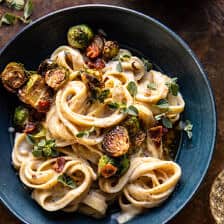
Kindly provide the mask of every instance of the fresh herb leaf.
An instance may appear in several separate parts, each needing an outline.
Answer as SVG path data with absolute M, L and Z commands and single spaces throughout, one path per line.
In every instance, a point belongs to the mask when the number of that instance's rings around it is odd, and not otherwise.
M 54 139 L 46 140 L 47 139 L 42 139 L 38 142 L 36 142 L 35 141 L 34 146 L 32 153 L 35 157 L 55 157 L 59 155 L 58 151 L 55 150 L 56 146 L 55 141 Z
M 99 102 L 103 103 L 106 98 L 108 98 L 109 94 L 110 94 L 110 90 L 108 89 L 106 89 L 102 91 L 97 94 L 97 98 L 99 101 Z
M 152 90 L 156 90 L 157 88 L 156 84 L 154 83 L 149 83 L 147 86 L 148 89 Z
M 121 106 L 116 102 L 110 102 L 112 103 L 108 103 L 108 107 L 111 109 L 117 109 Z
M 123 108 L 122 107 L 121 112 L 132 116 L 138 116 L 138 111 L 136 107 L 132 105 L 131 105 L 127 108 Z
M 77 187 L 76 184 L 72 178 L 66 174 L 63 174 L 58 176 L 57 181 L 63 184 L 63 185 L 73 189 Z
M 169 91 L 172 95 L 177 96 L 178 94 L 179 89 L 179 85 L 177 83 L 178 78 L 175 77 L 171 79 L 169 83 L 168 81 L 166 84 L 169 89 Z
M 33 4 L 32 0 L 28 0 L 25 5 L 24 10 L 24 16 L 25 20 L 28 20 L 32 14 L 33 10 Z
M 169 118 L 165 117 L 164 118 L 163 116 L 162 121 L 163 126 L 169 129 L 171 129 L 173 127 L 172 123 Z
M 80 138 L 85 137 L 83 136 L 89 137 L 89 135 L 95 131 L 95 127 L 92 127 L 88 130 L 82 131 L 76 134 L 76 137 Z
M 150 71 L 152 68 L 153 67 L 152 63 L 150 63 L 147 59 L 143 58 L 142 57 L 142 61 L 144 65 L 144 67 L 146 71 Z
M 24 8 L 25 2 L 24 0 L 6 0 L 5 2 L 7 3 L 8 7 L 18 10 L 20 10 Z
M 80 133 L 76 134 L 76 137 L 81 138 L 87 135 L 87 132 L 85 131 L 81 131 L 83 132 L 78 132 Z
M 22 22 L 25 24 L 29 24 L 31 21 L 31 19 L 26 19 L 23 17 L 18 16 L 17 18 Z M 28 72 L 28 74 L 29 74 L 29 73 Z
M 27 142 L 32 145 L 36 144 L 35 143 L 35 142 L 31 135 L 29 134 L 27 134 L 26 137 Z
M 159 121 L 160 120 L 165 116 L 165 113 L 161 113 L 163 114 L 159 114 L 155 116 L 155 120 Z
M 124 156 L 120 162 L 119 165 L 119 174 L 120 176 L 127 172 L 128 168 L 129 170 L 130 165 L 130 161 L 126 155 L 124 155 Z
M 189 120 L 186 120 L 184 130 L 187 134 L 188 138 L 191 139 L 193 135 L 192 133 L 193 125 Z
M 160 121 L 161 120 L 164 127 L 168 128 L 169 129 L 173 127 L 173 125 L 169 118 L 165 116 L 167 114 L 163 113 L 161 114 L 159 114 L 155 116 L 155 120 Z
M 122 72 L 123 71 L 121 62 L 119 61 L 117 64 L 116 69 L 118 72 Z
M 119 57 L 119 60 L 123 62 L 128 61 L 130 60 L 131 56 L 130 54 L 124 53 L 125 54 L 121 54 Z
M 2 24 L 11 25 L 15 24 L 17 20 L 17 16 L 11 13 L 5 13 L 1 18 L 0 22 L 0 26 L 1 28 Z
M 130 81 L 127 86 L 127 89 L 132 97 L 135 97 L 137 93 L 138 89 L 137 91 L 137 86 L 135 82 L 134 81 Z
M 136 107 L 132 105 L 131 104 L 128 108 L 125 103 L 120 104 L 116 102 L 112 103 L 109 103 L 108 106 L 110 109 L 120 109 L 121 112 L 125 114 L 127 114 L 133 116 L 138 116 L 138 111 Z
M 157 102 L 156 106 L 160 109 L 168 110 L 169 106 L 168 101 L 167 99 L 161 99 Z

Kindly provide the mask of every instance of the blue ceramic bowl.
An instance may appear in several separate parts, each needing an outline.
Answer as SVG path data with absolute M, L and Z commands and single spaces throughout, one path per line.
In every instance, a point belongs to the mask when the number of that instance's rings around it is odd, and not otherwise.
M 31 69 L 36 68 L 41 60 L 49 56 L 54 49 L 63 44 L 66 44 L 66 33 L 69 27 L 75 24 L 85 23 L 96 29 L 103 28 L 110 38 L 118 41 L 123 45 L 135 50 L 151 60 L 157 65 L 167 74 L 173 76 L 177 76 L 186 105 L 183 118 L 191 120 L 194 126 L 193 131 L 193 137 L 192 141 L 187 140 L 187 136 L 183 136 L 180 145 L 177 161 L 182 168 L 183 173 L 179 184 L 170 198 L 159 208 L 152 209 L 146 213 L 135 218 L 129 223 L 150 223 L 157 224 L 166 223 L 180 211 L 192 197 L 205 175 L 211 159 L 215 142 L 216 130 L 216 114 L 214 101 L 211 89 L 207 78 L 200 64 L 190 48 L 186 45 L 182 39 L 169 29 L 154 19 L 137 12 L 131 10 L 113 6 L 99 5 L 87 5 L 83 6 L 64 9 L 50 14 L 40 19 L 26 27 L 1 50 L 0 55 L 0 72 L 9 61 L 18 61 L 23 63 Z M 8 130 L 10 123 L 11 114 L 16 103 L 15 97 L 7 93 L 1 86 L 0 93 L 0 156 L 0 199 L 8 208 L 12 213 L 25 223 L 34 224 L 43 224 L 102 223 L 113 223 L 109 213 L 106 218 L 100 221 L 84 216 L 78 214 L 52 213 L 47 212 L 40 208 L 36 202 L 31 199 L 27 189 L 24 188 L 11 165 L 11 158 L 12 144 Z

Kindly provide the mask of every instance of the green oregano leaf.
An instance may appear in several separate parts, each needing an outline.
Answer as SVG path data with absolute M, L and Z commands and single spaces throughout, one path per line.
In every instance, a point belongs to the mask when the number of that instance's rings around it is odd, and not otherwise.
M 134 81 L 130 81 L 127 86 L 127 89 L 132 97 L 135 97 L 137 93 L 137 86 L 135 82 Z
M 5 13 L 1 18 L 0 22 L 0 26 L 1 28 L 2 24 L 11 25 L 15 24 L 17 20 L 17 16 L 11 13 Z
M 162 121 L 163 126 L 169 129 L 171 129 L 173 127 L 172 123 L 169 118 L 165 117 L 164 118 L 163 116 Z
M 76 134 L 76 137 L 80 138 L 85 137 L 83 136 L 89 137 L 89 135 L 95 131 L 95 127 L 92 127 L 88 130 L 82 131 Z
M 66 174 L 62 174 L 58 176 L 57 181 L 63 184 L 63 185 L 73 189 L 77 187 L 76 184 L 72 178 Z
M 168 110 L 169 106 L 168 101 L 167 99 L 161 99 L 157 102 L 156 106 L 160 109 Z
M 177 96 L 178 94 L 179 89 L 179 85 L 177 83 L 178 78 L 176 77 L 172 78 L 169 82 L 166 82 L 166 84 L 169 89 L 169 91 L 172 95 Z
M 123 71 L 121 62 L 119 60 L 116 67 L 116 69 L 118 72 L 122 72 Z
M 25 20 L 28 20 L 32 14 L 33 10 L 33 4 L 32 0 L 27 0 L 27 1 L 24 8 L 24 16 Z
M 148 89 L 152 90 L 156 90 L 157 88 L 156 84 L 154 83 L 149 83 L 147 86 Z

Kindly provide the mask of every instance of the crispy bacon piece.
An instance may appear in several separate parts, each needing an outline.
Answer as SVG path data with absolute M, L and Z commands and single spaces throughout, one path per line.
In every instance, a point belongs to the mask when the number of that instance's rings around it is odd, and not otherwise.
M 58 173 L 62 172 L 63 169 L 66 162 L 66 160 L 62 157 L 58 157 L 55 164 L 54 163 L 53 169 Z
M 33 132 L 37 127 L 35 123 L 33 122 L 28 122 L 25 127 L 24 132 L 24 133 L 29 134 Z
M 91 59 L 94 59 L 100 56 L 102 52 L 104 45 L 104 41 L 102 37 L 98 35 L 96 35 L 90 45 L 87 47 L 86 52 L 86 56 Z
M 156 146 L 157 147 L 159 147 L 161 145 L 162 137 L 164 133 L 163 126 L 157 126 L 149 129 L 149 134 L 153 142 Z
M 38 112 L 47 112 L 49 109 L 51 104 L 50 100 L 46 99 L 47 100 L 41 100 L 38 102 L 38 106 L 37 109 L 38 107 Z
M 109 163 L 105 165 L 105 166 L 101 168 L 101 175 L 105 178 L 109 178 L 114 175 L 117 171 L 118 168 L 115 166 Z
M 103 59 L 97 58 L 99 59 L 97 59 L 94 61 L 88 61 L 87 63 L 88 67 L 92 69 L 96 69 L 99 70 L 104 68 L 105 67 L 105 63 Z
M 88 57 L 92 59 L 94 59 L 98 57 L 100 53 L 100 51 L 97 45 L 93 42 L 94 43 L 90 43 L 92 44 L 88 46 L 86 54 L 87 56 Z

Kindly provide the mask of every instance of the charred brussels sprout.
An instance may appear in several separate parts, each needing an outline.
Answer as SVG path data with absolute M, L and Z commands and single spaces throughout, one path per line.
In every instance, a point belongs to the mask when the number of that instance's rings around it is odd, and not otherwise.
M 69 45 L 74 48 L 82 49 L 86 48 L 92 39 L 94 35 L 93 32 L 89 26 L 81 24 L 83 25 L 77 25 L 72 27 L 68 30 L 67 37 Z
M 98 173 L 104 177 L 105 178 L 109 178 L 115 175 L 118 169 L 115 164 L 115 160 L 114 159 L 107 156 L 108 155 L 102 155 L 100 159 L 98 165 Z
M 45 81 L 48 86 L 56 90 L 59 88 L 67 81 L 68 77 L 68 70 L 62 67 L 58 67 L 58 68 L 51 69 L 46 72 L 45 75 Z
M 136 116 L 133 116 L 129 117 L 124 121 L 122 125 L 128 130 L 129 135 L 131 138 L 131 142 L 133 146 L 139 146 L 144 142 L 146 135 L 140 128 L 140 123 L 137 117 Z
M 127 153 L 129 148 L 129 137 L 128 132 L 126 128 L 122 126 L 116 126 L 116 127 L 106 134 L 103 139 L 102 146 L 105 152 L 110 156 L 114 157 L 118 157 L 123 155 Z
M 5 68 L 1 75 L 2 82 L 4 87 L 9 91 L 12 92 L 16 92 L 27 80 L 27 76 L 23 65 L 19 63 L 14 62 L 10 62 Z
M 109 60 L 117 56 L 117 55 L 119 51 L 119 46 L 117 42 L 113 41 L 106 41 L 104 45 L 103 53 L 103 57 L 107 60 Z
M 42 75 L 46 75 L 45 74 L 48 70 L 53 69 L 58 67 L 57 63 L 50 59 L 44 59 L 46 60 L 42 61 L 38 68 L 38 69 L 37 73 Z
M 29 117 L 29 113 L 28 109 L 22 106 L 17 106 L 19 107 L 16 107 L 14 114 L 13 122 L 16 128 L 23 129 L 26 125 L 28 122 Z
M 116 175 L 117 176 L 121 176 L 125 173 L 126 173 L 129 168 L 130 164 L 130 162 L 129 158 L 125 155 L 121 157 L 116 158 L 112 158 L 106 155 L 102 155 L 98 163 L 98 173 L 105 178 L 109 178 Z
M 32 74 L 34 75 L 31 75 L 28 81 L 25 86 L 21 89 L 19 91 L 18 95 L 21 101 L 29 105 L 35 109 L 39 112 L 47 112 L 49 109 L 51 101 L 51 94 L 50 90 L 46 85 L 43 77 L 37 74 Z
M 57 150 L 56 151 L 56 147 L 55 140 L 53 139 L 48 140 L 44 139 L 39 140 L 41 141 L 35 143 L 34 146 L 34 147 L 32 152 L 33 156 L 38 157 L 57 157 L 59 154 Z
M 132 137 L 136 135 L 140 128 L 140 123 L 137 117 L 135 116 L 130 116 L 132 117 L 129 117 L 123 122 L 123 126 L 127 129 L 130 136 Z

